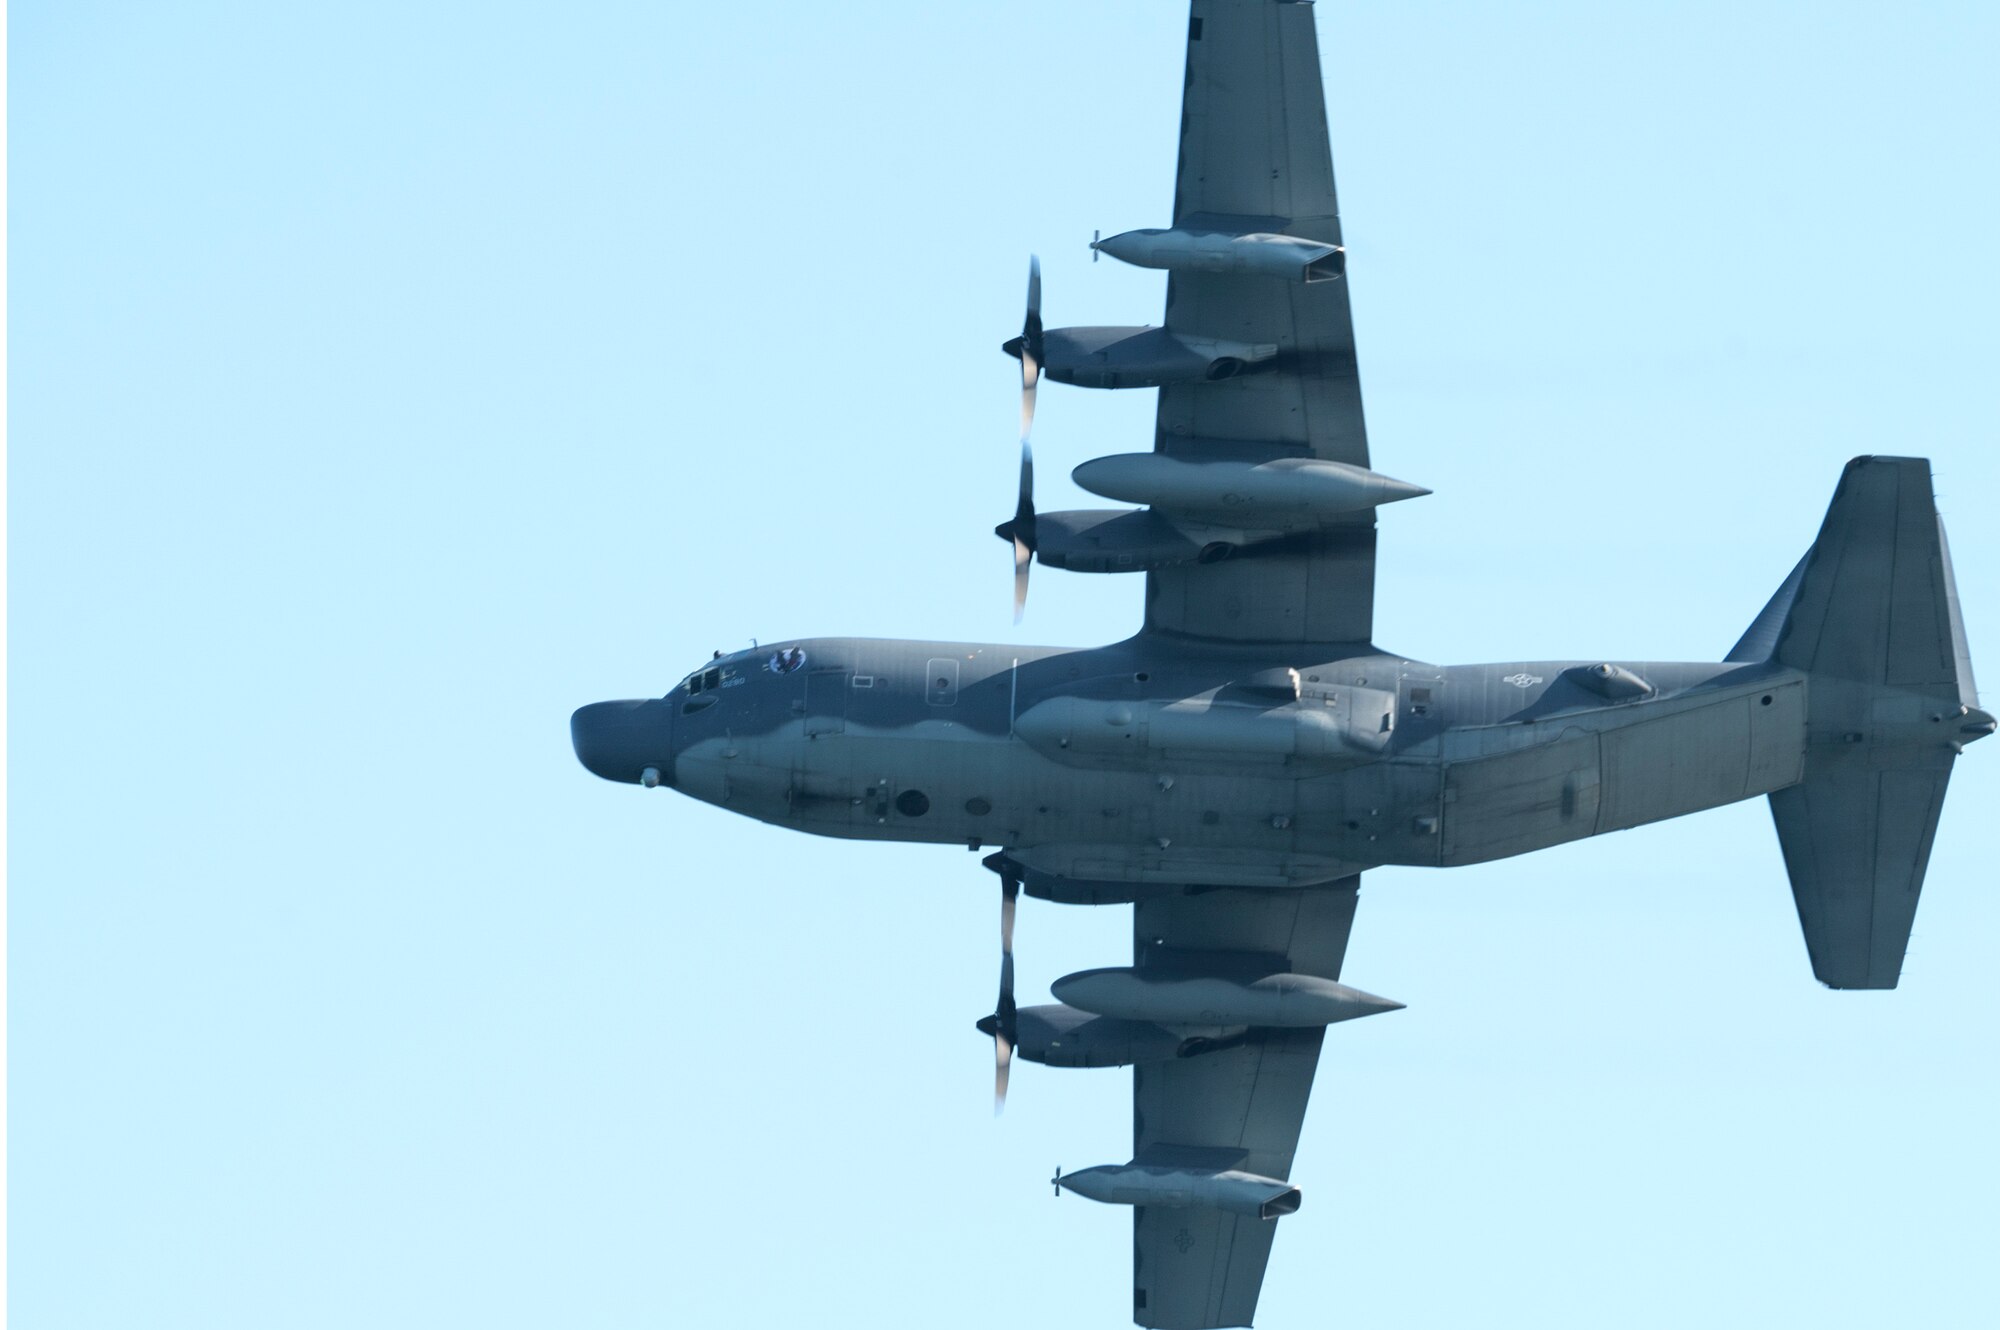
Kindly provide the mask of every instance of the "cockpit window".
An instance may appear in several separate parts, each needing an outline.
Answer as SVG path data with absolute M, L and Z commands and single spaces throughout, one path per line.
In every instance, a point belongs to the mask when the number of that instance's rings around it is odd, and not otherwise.
M 682 688 L 691 696 L 722 687 L 724 672 L 720 667 L 712 667 L 705 670 L 695 672 L 684 681 Z M 733 682 L 740 682 L 740 678 L 735 678 Z

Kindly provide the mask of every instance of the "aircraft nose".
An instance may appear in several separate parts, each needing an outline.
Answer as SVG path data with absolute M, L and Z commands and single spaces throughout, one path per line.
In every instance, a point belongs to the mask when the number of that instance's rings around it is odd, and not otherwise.
M 571 717 L 572 744 L 581 765 L 603 779 L 628 783 L 644 783 L 647 771 L 657 772 L 656 781 L 671 784 L 673 758 L 670 711 L 655 698 L 591 703 L 576 710 Z

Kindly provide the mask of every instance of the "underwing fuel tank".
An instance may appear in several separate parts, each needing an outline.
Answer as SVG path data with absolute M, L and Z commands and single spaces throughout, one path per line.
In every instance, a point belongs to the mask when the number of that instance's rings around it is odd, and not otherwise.
M 1074 469 L 1071 477 L 1079 487 L 1104 497 L 1245 528 L 1309 530 L 1355 512 L 1430 494 L 1429 490 L 1358 466 L 1320 459 L 1291 457 L 1256 463 L 1236 461 L 1193 462 L 1150 453 L 1112 455 L 1087 461 Z
M 1277 277 L 1305 284 L 1338 279 L 1344 272 L 1345 250 L 1340 246 L 1298 237 L 1265 232 L 1238 234 L 1144 227 L 1092 242 L 1093 249 L 1135 266 L 1174 271 L 1196 271 Z
M 1161 976 L 1128 967 L 1110 967 L 1071 973 L 1051 985 L 1055 997 L 1069 1006 L 1111 1017 L 1181 1027 L 1318 1027 L 1398 1009 L 1405 1005 L 1317 976 L 1281 973 L 1244 981 L 1210 976 Z
M 1393 733 L 1394 695 L 1381 690 L 1342 687 L 1284 706 L 1257 706 L 1201 699 L 1170 702 L 1103 700 L 1071 696 L 1052 697 L 1033 705 L 1016 718 L 1015 733 L 1047 757 L 1078 765 L 1121 764 L 1168 753 L 1182 760 L 1256 764 L 1296 762 L 1332 765 L 1350 764 L 1379 757 Z
M 1235 1170 L 1209 1170 L 1134 1163 L 1125 1165 L 1101 1165 L 1055 1176 L 1055 1186 L 1100 1203 L 1169 1208 L 1210 1208 L 1268 1221 L 1298 1211 L 1303 1197 L 1299 1189 L 1283 1181 Z

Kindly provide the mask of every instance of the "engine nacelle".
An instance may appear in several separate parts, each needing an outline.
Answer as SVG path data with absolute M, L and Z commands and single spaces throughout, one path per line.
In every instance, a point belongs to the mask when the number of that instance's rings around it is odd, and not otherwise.
M 1241 234 L 1145 228 L 1094 241 L 1092 248 L 1127 263 L 1146 268 L 1270 276 L 1308 284 L 1337 279 L 1344 274 L 1345 252 L 1341 246 L 1299 237 L 1263 232 Z
M 1184 894 L 1192 882 L 1212 888 L 1231 887 L 1261 890 L 1290 890 L 1307 888 L 1362 871 L 1366 865 L 1319 854 L 1284 851 L 1264 851 L 1152 842 L 1138 845 L 1127 841 L 1107 843 L 1048 843 L 1011 849 L 1006 858 L 1031 871 L 1078 883 L 1107 884 L 1121 881 L 1141 890 L 1164 887 L 1171 894 Z
M 1059 1003 L 1020 1008 L 1016 1018 L 1016 1053 L 1027 1060 L 1053 1066 L 1077 1068 L 1118 1066 L 1169 1061 L 1185 1055 L 1183 1046 L 1197 1042 L 1153 1024 L 1108 1017 Z
M 1071 510 L 1037 514 L 1037 558 L 1043 565 L 1078 572 L 1134 572 L 1201 561 L 1206 546 L 1158 514 L 1141 510 L 1115 509 L 1111 510 Z
M 1268 366 L 1279 352 L 1276 343 L 1254 344 L 1220 339 L 1185 336 L 1155 327 L 1070 327 L 1049 330 L 1043 335 L 1041 373 L 1057 382 L 1102 389 L 1146 388 L 1175 383 L 1218 381 Z M 1016 337 L 1003 344 L 1003 351 L 1018 359 L 1022 354 L 1023 338 Z
M 1060 876 L 1028 865 L 1013 853 L 1000 851 L 986 857 L 981 863 L 997 874 L 1015 877 L 1029 897 L 1061 904 L 1099 905 L 1124 904 L 1182 890 L 1180 885 L 1169 886 L 1126 881 L 1083 879 Z
M 1211 1208 L 1267 1221 L 1297 1212 L 1303 1199 L 1300 1190 L 1283 1181 L 1241 1171 L 1169 1167 L 1135 1162 L 1127 1165 L 1100 1165 L 1055 1177 L 1056 1186 L 1100 1203 L 1169 1208 Z

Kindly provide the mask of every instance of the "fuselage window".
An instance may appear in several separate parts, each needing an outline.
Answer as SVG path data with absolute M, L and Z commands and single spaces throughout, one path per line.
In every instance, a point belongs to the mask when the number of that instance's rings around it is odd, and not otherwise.
M 932 705 L 949 706 L 955 703 L 959 682 L 959 661 L 953 658 L 933 658 L 927 662 L 927 699 Z
M 718 687 L 720 682 L 720 669 L 712 668 L 703 672 L 702 679 L 702 685 L 704 689 L 712 689 Z

